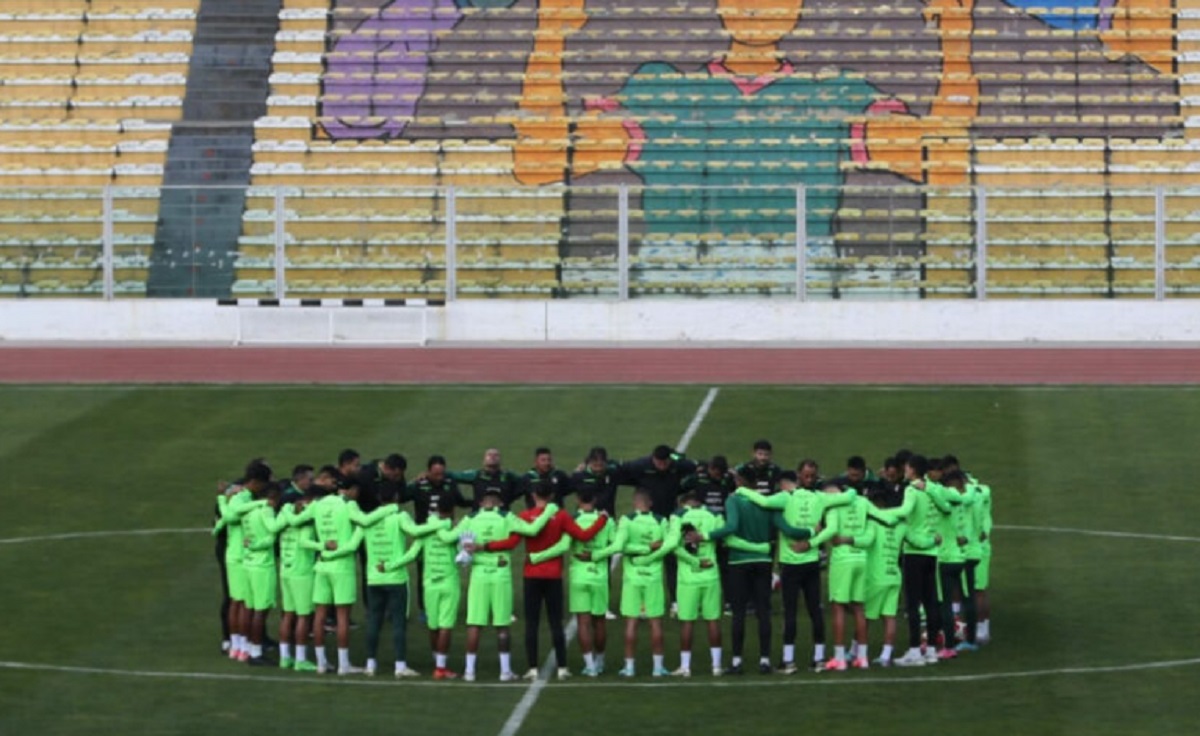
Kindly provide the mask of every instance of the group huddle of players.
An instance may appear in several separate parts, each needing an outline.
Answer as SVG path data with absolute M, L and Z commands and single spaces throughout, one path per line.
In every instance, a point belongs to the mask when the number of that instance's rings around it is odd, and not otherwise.
M 587 678 L 605 671 L 609 597 L 620 566 L 619 614 L 625 620 L 622 677 L 634 677 L 639 620 L 651 628 L 652 676 L 691 677 L 693 625 L 706 622 L 713 675 L 741 675 L 747 613 L 757 617 L 761 673 L 795 674 L 798 607 L 802 596 L 813 631 L 813 671 L 868 669 L 868 621 L 883 621 L 883 647 L 875 666 L 925 666 L 974 650 L 989 640 L 990 488 L 962 470 L 956 457 L 929 458 L 901 450 L 873 474 L 860 456 L 850 457 L 843 475 L 824 481 L 814 460 L 802 460 L 794 473 L 774 464 L 770 442 L 759 440 L 752 460 L 731 469 L 722 455 L 697 463 L 662 445 L 640 459 L 618 464 L 597 446 L 572 476 L 556 468 L 549 448 L 537 448 L 534 467 L 521 476 L 502 469 L 498 450 L 489 449 L 479 470 L 450 473 L 442 456 L 432 456 L 416 480 L 406 481 L 407 462 L 398 453 L 364 465 L 353 449 L 342 452 L 335 467 L 296 466 L 289 481 L 277 482 L 263 459 L 251 460 L 240 480 L 220 489 L 214 534 L 226 592 L 221 614 L 225 635 L 222 649 L 233 660 L 310 672 L 375 675 L 383 622 L 391 619 L 396 678 L 418 677 L 406 662 L 410 564 L 417 563 L 416 598 L 433 654 L 436 680 L 459 678 L 449 666 L 451 634 L 459 621 L 463 574 L 467 575 L 465 680 L 474 681 L 481 629 L 496 628 L 501 681 L 513 681 L 509 629 L 515 619 L 512 550 L 525 543 L 523 572 L 526 678 L 537 679 L 540 612 L 546 610 L 560 680 L 568 677 L 564 612 L 574 615 Z M 366 667 L 354 667 L 350 659 L 351 609 L 359 598 L 360 581 L 367 597 Z M 673 672 L 664 665 L 663 617 L 668 611 L 681 622 L 680 665 Z M 784 624 L 781 662 L 770 665 L 772 593 L 781 588 Z M 282 591 L 277 662 L 264 655 L 266 616 L 276 605 L 277 591 Z M 900 591 L 904 590 L 910 647 L 893 659 Z M 832 622 L 833 654 L 827 658 L 821 570 L 825 569 Z M 720 620 L 724 612 L 732 617 L 732 660 L 724 667 Z M 616 498 L 621 486 L 633 487 L 632 513 L 616 516 Z M 336 633 L 338 662 L 328 662 L 324 641 L 327 627 Z M 847 615 L 852 618 L 852 643 L 845 646 Z M 563 506 L 572 495 L 577 508 L 570 515 Z M 307 658 L 311 637 L 316 662 Z

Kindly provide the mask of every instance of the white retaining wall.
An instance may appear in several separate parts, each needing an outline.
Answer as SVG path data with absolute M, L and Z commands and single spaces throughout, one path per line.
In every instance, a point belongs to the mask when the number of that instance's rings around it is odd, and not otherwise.
M 1200 301 L 1051 301 L 799 302 L 738 300 L 528 301 L 469 300 L 453 302 L 446 307 L 295 307 L 219 306 L 210 300 L 15 300 L 0 302 L 0 342 L 55 342 L 316 343 L 356 344 L 442 342 L 535 342 L 646 343 L 732 341 L 797 343 L 873 342 L 1128 342 L 1171 343 L 1200 342 Z

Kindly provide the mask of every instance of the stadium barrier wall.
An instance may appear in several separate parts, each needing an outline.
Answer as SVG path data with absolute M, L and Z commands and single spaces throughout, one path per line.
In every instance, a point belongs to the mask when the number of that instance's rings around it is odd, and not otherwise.
M 0 302 L 0 342 L 199 343 L 311 344 L 552 343 L 777 342 L 781 343 L 952 342 L 999 343 L 1183 343 L 1200 341 L 1200 322 L 1194 302 L 1084 301 L 813 302 L 729 300 L 533 301 L 461 300 L 442 306 L 222 306 L 210 300 L 115 300 L 111 301 L 39 300 Z

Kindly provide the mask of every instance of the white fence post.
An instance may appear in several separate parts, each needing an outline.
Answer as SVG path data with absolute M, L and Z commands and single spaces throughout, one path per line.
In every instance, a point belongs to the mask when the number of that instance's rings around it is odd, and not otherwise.
M 1155 300 L 1163 301 L 1166 297 L 1166 197 L 1164 188 L 1160 186 L 1155 189 L 1155 220 L 1154 243 L 1155 295 Z
M 626 184 L 620 184 L 618 192 L 618 256 L 617 260 L 618 274 L 618 299 L 624 301 L 629 299 L 629 270 L 630 266 L 629 241 L 629 205 L 628 188 Z
M 975 248 L 976 270 L 975 278 L 976 298 L 983 301 L 987 298 L 987 264 L 988 258 L 987 237 L 987 196 L 986 189 L 980 185 L 976 191 L 975 224 Z
M 807 236 L 807 214 L 806 191 L 804 185 L 800 183 L 796 189 L 796 220 L 795 227 L 796 271 L 795 296 L 797 300 L 802 301 L 807 300 L 807 253 L 808 249 Z
M 114 266 L 115 254 L 113 189 L 111 185 L 103 187 L 102 198 L 102 282 L 103 298 L 109 301 L 113 300 L 115 295 L 115 270 Z
M 457 292 L 456 231 L 456 191 L 454 185 L 446 188 L 445 205 L 445 236 L 446 242 L 445 265 L 445 297 L 448 302 L 456 299 Z
M 274 268 L 275 282 L 274 295 L 276 299 L 284 299 L 286 295 L 286 203 L 283 187 L 277 187 L 275 191 L 274 204 L 275 213 L 274 222 Z

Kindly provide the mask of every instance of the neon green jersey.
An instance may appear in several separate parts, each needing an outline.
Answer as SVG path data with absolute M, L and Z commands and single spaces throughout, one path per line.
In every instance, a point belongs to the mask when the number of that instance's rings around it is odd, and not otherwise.
M 311 547 L 316 541 L 315 528 L 312 523 L 295 524 L 292 520 L 297 517 L 292 506 L 287 506 L 282 514 L 289 524 L 279 535 L 281 577 L 302 578 L 313 574 L 316 556 Z
M 490 551 L 484 549 L 485 544 L 506 540 L 512 534 L 527 536 L 534 536 L 546 525 L 559 508 L 556 504 L 549 504 L 535 521 L 528 523 L 514 514 L 496 509 L 481 509 L 465 517 L 462 532 L 474 534 L 474 543 L 478 549 L 472 554 L 471 575 L 485 575 L 491 578 L 498 576 L 511 578 L 512 570 L 510 550 Z
M 720 582 L 720 574 L 717 566 L 716 543 L 711 541 L 700 541 L 694 553 L 681 541 L 673 552 L 679 561 L 678 572 L 678 584 L 702 586 Z M 682 527 L 689 524 L 701 533 L 707 533 L 724 525 L 724 518 L 711 512 L 703 506 L 681 508 L 670 520 L 673 529 L 672 534 L 677 537 L 682 536 Z M 703 565 L 707 560 L 708 566 Z
M 796 538 L 785 531 L 783 524 L 795 528 L 813 529 L 821 523 L 825 514 L 829 509 L 848 504 L 857 496 L 857 491 L 852 489 L 840 494 L 829 494 L 799 488 L 789 491 L 784 491 L 768 496 L 752 491 L 738 491 L 760 507 L 781 511 L 779 515 L 773 522 L 780 529 L 778 539 L 780 564 L 798 565 L 818 562 L 820 553 L 817 544 L 811 544 L 810 549 L 804 552 L 797 552 L 791 547 Z
M 623 573 L 625 580 L 634 581 L 643 584 L 662 580 L 663 567 L 662 559 L 673 551 L 674 543 L 670 537 L 671 526 L 666 519 L 651 512 L 634 512 L 621 519 L 613 545 L 622 555 Z M 662 542 L 658 549 L 652 549 L 653 544 Z
M 901 520 L 889 525 L 871 516 L 870 524 L 875 530 L 873 542 L 867 552 L 867 581 L 870 586 L 899 586 L 901 582 L 900 556 L 907 529 L 907 523 Z
M 270 506 L 262 505 L 254 508 L 242 517 L 241 526 L 245 550 L 242 562 L 243 566 L 257 568 L 272 568 L 276 565 L 275 542 L 277 533 L 286 526 L 286 518 L 277 514 Z
M 424 559 L 422 581 L 426 588 L 439 588 L 447 586 L 457 587 L 461 585 L 459 568 L 455 560 L 458 549 L 459 538 L 465 528 L 466 517 L 452 529 L 443 529 L 421 538 L 417 542 Z
M 367 558 L 367 585 L 401 585 L 409 582 L 407 566 L 420 554 L 420 548 L 412 544 L 410 540 L 450 526 L 450 520 L 433 517 L 424 525 L 417 525 L 406 511 L 395 512 L 399 508 L 394 504 L 387 504 L 376 511 L 391 508 L 393 512 L 370 520 L 364 529 Z M 381 562 L 385 570 L 378 570 Z
M 570 555 L 568 567 L 569 580 L 573 584 L 587 585 L 592 584 L 608 584 L 608 567 L 606 549 L 610 547 L 615 536 L 614 525 L 608 522 L 591 540 L 585 542 L 572 539 L 569 535 L 564 534 L 562 538 L 570 543 Z M 601 516 L 597 510 L 577 512 L 574 519 L 577 525 L 584 529 L 590 528 Z M 581 560 L 578 556 L 584 553 L 590 553 L 590 560 Z
M 355 573 L 355 559 L 353 555 L 362 542 L 363 530 L 352 522 L 349 502 L 336 494 L 322 498 L 309 506 L 305 513 L 311 510 L 315 528 L 317 541 L 321 551 L 320 557 L 314 568 L 317 572 L 338 573 Z M 336 543 L 336 550 L 331 551 L 326 548 L 331 541 Z
M 867 555 L 866 551 L 874 542 L 876 524 L 868 524 L 868 503 L 865 498 L 856 496 L 850 503 L 830 509 L 825 516 L 825 528 L 811 540 L 813 547 L 839 536 L 852 538 L 852 543 L 833 546 L 830 556 L 830 562 L 866 561 Z
M 226 564 L 240 564 L 244 556 L 244 540 L 241 522 L 242 517 L 251 510 L 253 501 L 252 493 L 248 490 L 244 489 L 232 496 L 218 495 L 217 500 L 218 511 L 221 515 L 220 523 L 227 531 Z
M 914 493 L 911 513 L 908 518 L 908 531 L 906 537 L 905 554 L 936 556 L 938 551 L 934 542 L 935 535 L 940 534 L 940 514 L 935 505 L 929 489 L 937 484 L 928 481 L 924 490 L 910 485 L 908 492 Z
M 959 543 L 960 538 L 965 538 L 968 532 L 966 521 L 970 499 L 954 489 L 931 482 L 927 485 L 927 490 L 939 515 L 939 527 L 938 532 L 943 538 L 937 552 L 939 563 L 958 564 L 965 561 L 964 546 Z

